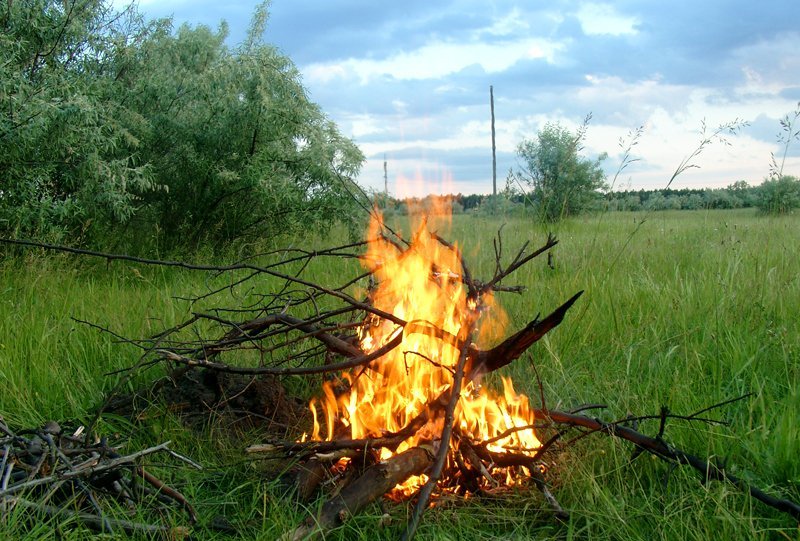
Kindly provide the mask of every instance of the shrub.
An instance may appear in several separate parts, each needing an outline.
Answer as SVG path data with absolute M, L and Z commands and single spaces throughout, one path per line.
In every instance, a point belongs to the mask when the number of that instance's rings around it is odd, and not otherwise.
M 760 211 L 767 214 L 787 214 L 800 207 L 800 180 L 792 176 L 784 175 L 777 178 L 769 179 L 765 180 L 759 188 L 759 195 L 756 204 Z

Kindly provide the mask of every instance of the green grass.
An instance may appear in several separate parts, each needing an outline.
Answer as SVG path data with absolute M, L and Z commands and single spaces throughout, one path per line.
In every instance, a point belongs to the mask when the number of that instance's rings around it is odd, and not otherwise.
M 734 473 L 778 494 L 800 499 L 800 217 L 768 218 L 744 211 L 613 213 L 573 220 L 559 225 L 554 271 L 537 259 L 506 281 L 528 287 L 523 295 L 501 294 L 513 332 L 540 312 L 546 314 L 578 290 L 587 290 L 562 325 L 531 350 L 551 409 L 601 402 L 609 407 L 599 414 L 609 421 L 631 414 L 656 414 L 663 405 L 682 415 L 751 391 L 755 395 L 713 413 L 731 423 L 726 428 L 670 421 L 664 437 L 686 451 L 723 460 Z M 49 419 L 86 419 L 121 377 L 102 374 L 136 363 L 138 351 L 70 318 L 93 321 L 131 338 L 150 335 L 202 308 L 174 298 L 199 293 L 227 279 L 168 269 L 81 261 L 37 254 L 0 263 L 0 414 L 14 426 L 28 426 Z M 579 441 L 554 459 L 550 472 L 555 494 L 572 515 L 569 524 L 557 524 L 536 490 L 490 500 L 447 501 L 426 512 L 418 539 L 689 539 L 799 539 L 796 522 L 722 483 L 701 484 L 695 472 L 643 456 L 630 463 L 631 446 L 598 435 Z M 245 538 L 272 540 L 306 515 L 258 465 L 244 459 L 240 449 L 217 433 L 199 439 L 166 413 L 155 413 L 132 429 L 109 417 L 100 428 L 129 431 L 136 445 L 173 439 L 176 449 L 204 462 L 207 471 L 162 470 L 196 505 L 204 520 L 222 513 L 245 531 Z M 462 214 L 440 232 L 460 243 L 476 277 L 489 278 L 495 268 L 492 240 L 503 220 Z M 402 530 L 409 508 L 392 506 L 393 521 L 387 529 L 377 526 L 381 512 L 376 505 L 325 539 L 395 539 Z M 509 219 L 503 229 L 504 261 L 508 262 L 524 240 L 543 243 L 546 231 L 528 221 Z M 54 535 L 53 524 L 39 524 L 32 534 L 22 517 L 14 514 L 0 529 L 0 537 L 38 539 Z M 502 370 L 514 377 L 515 386 L 537 400 L 539 390 L 527 357 Z M 323 263 L 312 270 L 312 278 L 323 285 L 340 283 L 342 270 Z M 139 375 L 127 388 L 148 382 L 161 374 L 156 370 Z M 657 433 L 658 421 L 639 426 L 644 433 Z M 66 530 L 64 539 L 84 539 L 80 530 Z M 224 538 L 201 530 L 198 539 Z M 315 246 L 338 244 L 314 240 Z

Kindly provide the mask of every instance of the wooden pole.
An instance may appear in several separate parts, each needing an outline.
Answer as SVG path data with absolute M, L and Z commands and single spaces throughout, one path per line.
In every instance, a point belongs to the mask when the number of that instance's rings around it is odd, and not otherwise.
M 490 84 L 490 98 L 491 120 L 492 149 L 492 167 L 493 189 L 493 195 L 497 196 L 496 173 L 496 145 L 495 120 L 493 90 L 493 86 Z
M 388 197 L 389 192 L 388 189 L 388 176 L 387 161 L 386 154 L 384 154 L 384 160 L 383 164 L 384 172 L 384 177 L 385 193 Z

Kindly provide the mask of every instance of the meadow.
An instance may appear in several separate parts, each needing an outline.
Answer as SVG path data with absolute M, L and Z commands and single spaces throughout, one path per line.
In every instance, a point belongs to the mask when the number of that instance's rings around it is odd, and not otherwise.
M 579 290 L 586 290 L 560 327 L 532 348 L 530 360 L 522 358 L 500 371 L 538 403 L 539 389 L 530 361 L 535 362 L 549 408 L 567 409 L 588 403 L 603 403 L 606 409 L 592 413 L 609 421 L 632 415 L 657 414 L 662 406 L 684 415 L 752 392 L 748 397 L 707 414 L 727 422 L 723 426 L 669 420 L 664 439 L 683 450 L 718 461 L 739 476 L 778 495 L 800 501 L 800 255 L 800 216 L 766 217 L 749 210 L 616 212 L 571 219 L 550 228 L 559 239 L 552 270 L 542 258 L 523 268 L 507 282 L 528 288 L 522 295 L 504 294 L 498 299 L 508 314 L 510 334 L 540 313 L 546 314 Z M 232 278 L 176 269 L 57 255 L 28 250 L 0 261 L 0 415 L 13 427 L 35 426 L 49 419 L 87 422 L 108 392 L 120 385 L 123 375 L 104 375 L 137 363 L 139 351 L 77 320 L 90 321 L 128 337 L 150 336 L 204 307 L 182 299 L 217 287 Z M 416 538 L 433 540 L 536 539 L 702 540 L 707 539 L 800 539 L 798 524 L 790 517 L 763 505 L 728 484 L 701 481 L 696 472 L 641 455 L 631 462 L 632 445 L 597 434 L 572 444 L 554 456 L 549 475 L 553 491 L 572 518 L 559 524 L 536 488 L 496 498 L 441 501 L 426 513 Z M 203 435 L 187 428 L 174 416 L 156 405 L 135 421 L 106 415 L 97 428 L 130 440 L 132 446 L 172 440 L 174 448 L 205 465 L 203 472 L 157 464 L 154 469 L 187 495 L 205 521 L 222 514 L 248 539 L 272 540 L 299 523 L 306 514 L 281 484 L 241 452 L 246 444 L 259 442 L 257 433 L 245 434 L 233 442 L 211 424 Z M 492 241 L 501 225 L 505 262 L 528 239 L 534 248 L 545 241 L 546 229 L 526 219 L 459 215 L 439 233 L 459 243 L 476 277 L 491 277 L 495 263 Z M 387 505 L 393 520 L 389 526 L 378 526 L 383 511 L 376 505 L 324 539 L 395 539 L 402 532 L 410 506 Z M 86 539 L 94 534 L 43 520 L 32 523 L 16 509 L 0 525 L 0 539 L 26 539 Z M 322 284 L 340 283 L 343 269 L 322 264 L 311 269 L 313 281 Z M 158 367 L 123 383 L 121 390 L 133 390 L 164 374 Z M 297 238 L 293 244 L 308 248 L 346 243 L 342 238 Z M 196 539 L 226 539 L 224 534 L 199 528 Z M 658 420 L 641 424 L 639 430 L 653 435 L 658 431 Z M 312 393 L 313 385 L 290 387 L 300 393 Z

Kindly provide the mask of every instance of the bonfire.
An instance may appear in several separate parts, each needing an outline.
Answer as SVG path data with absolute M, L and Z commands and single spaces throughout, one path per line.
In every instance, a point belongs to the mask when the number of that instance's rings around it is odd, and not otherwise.
M 319 397 L 310 401 L 314 431 L 303 435 L 297 443 L 277 442 L 251 447 L 250 452 L 284 451 L 302 460 L 297 488 L 303 497 L 310 497 L 324 479 L 334 479 L 337 495 L 320 514 L 289 536 L 300 539 L 320 526 L 328 528 L 382 495 L 397 501 L 417 496 L 418 516 L 435 493 L 478 493 L 504 488 L 534 480 L 561 514 L 561 510 L 543 482 L 542 443 L 536 434 L 536 416 L 526 396 L 516 392 L 510 378 L 502 377 L 502 395 L 481 384 L 484 374 L 510 363 L 561 320 L 580 292 L 543 321 L 534 320 L 525 329 L 490 349 L 504 336 L 507 318 L 495 298 L 495 291 L 521 292 L 521 288 L 501 286 L 501 280 L 515 269 L 557 244 L 551 237 L 542 248 L 528 255 L 522 249 L 506 270 L 498 264 L 496 276 L 486 283 L 473 279 L 458 247 L 438 236 L 431 218 L 422 218 L 408 242 L 387 228 L 378 213 L 374 215 L 369 229 L 366 253 L 360 258 L 370 278 L 371 287 L 363 293 L 366 309 L 355 338 L 362 362 L 326 380 Z
M 440 446 L 444 427 L 444 411 L 430 411 L 433 404 L 440 404 L 456 390 L 455 377 L 463 375 L 478 346 L 496 341 L 503 331 L 506 318 L 490 290 L 481 292 L 466 285 L 457 247 L 445 244 L 429 232 L 427 220 L 422 222 L 407 247 L 401 247 L 381 237 L 382 223 L 375 217 L 370 237 L 375 239 L 362 261 L 378 283 L 368 296 L 372 306 L 406 320 L 404 327 L 370 313 L 358 331 L 360 349 L 370 354 L 399 339 L 399 344 L 384 355 L 358 369 L 347 371 L 323 385 L 323 398 L 310 403 L 315 425 L 311 440 L 366 439 L 395 434 L 415 425 L 420 427 L 398 443 L 379 447 L 378 459 L 384 460 L 420 445 Z M 461 385 L 453 413 L 453 431 L 459 442 L 471 447 L 479 446 L 494 454 L 511 450 L 533 457 L 541 447 L 534 430 L 535 418 L 524 395 L 517 394 L 510 379 L 503 378 L 504 394 L 499 396 L 480 384 L 480 377 L 473 377 Z M 396 487 L 394 492 L 411 495 L 429 479 L 426 475 L 415 475 Z M 498 473 L 511 484 L 516 475 L 510 471 L 486 472 L 484 481 L 493 481 Z M 459 458 L 455 445 L 447 457 L 451 470 L 456 471 Z

